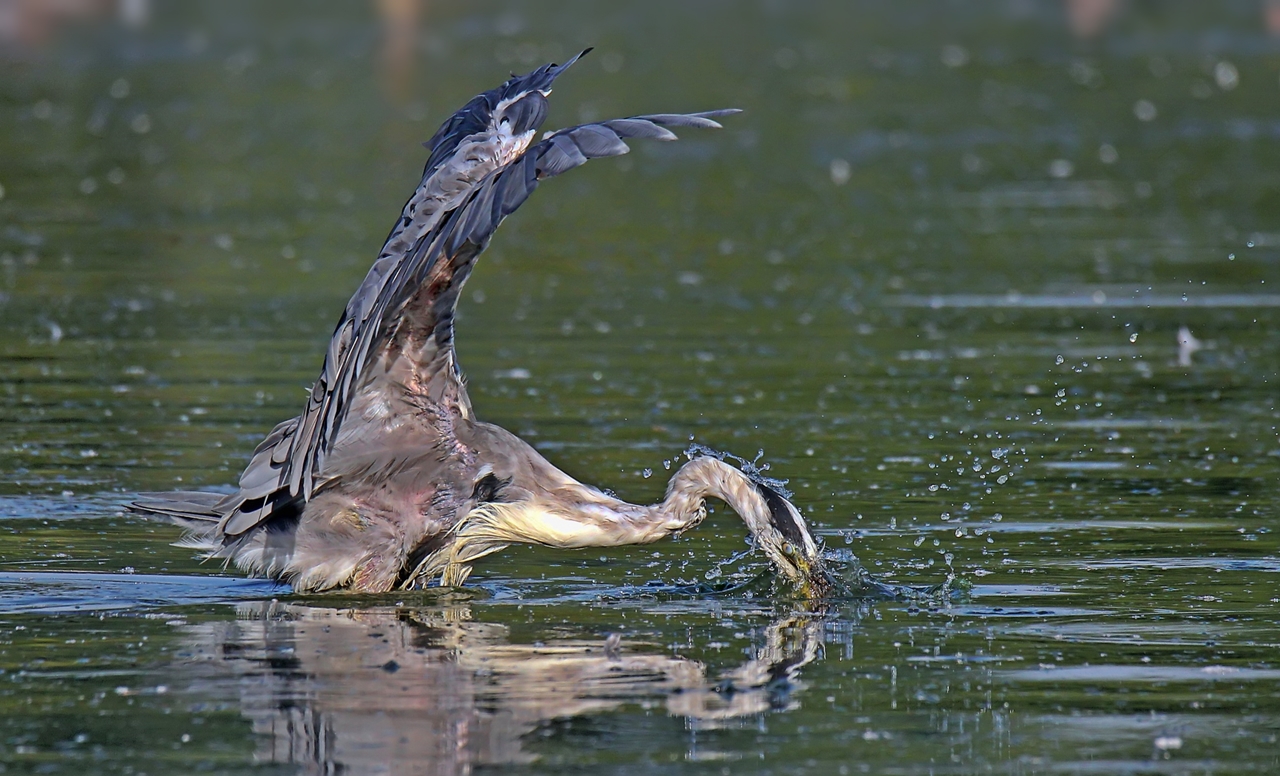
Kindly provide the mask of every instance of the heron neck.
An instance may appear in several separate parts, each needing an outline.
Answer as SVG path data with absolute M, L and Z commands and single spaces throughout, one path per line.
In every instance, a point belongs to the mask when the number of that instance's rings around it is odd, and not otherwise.
M 712 457 L 689 460 L 671 479 L 663 502 L 647 507 L 627 503 L 565 478 L 556 490 L 545 496 L 521 502 L 484 504 L 469 512 L 456 528 L 454 546 L 424 562 L 420 573 L 430 576 L 443 571 L 445 584 L 461 584 L 469 572 L 471 563 L 512 543 L 528 543 L 561 548 L 603 547 L 650 543 L 695 526 L 706 516 L 705 499 L 711 497 L 721 499 L 740 515 L 754 536 L 768 528 L 768 506 L 752 482 L 741 471 Z
M 682 523 L 680 530 L 696 525 L 705 515 L 705 499 L 710 497 L 722 500 L 743 519 L 754 534 L 764 527 L 760 522 L 767 521 L 768 509 L 756 486 L 737 468 L 711 457 L 700 457 L 691 460 L 679 469 L 669 482 L 665 499 L 658 508 L 674 523 Z

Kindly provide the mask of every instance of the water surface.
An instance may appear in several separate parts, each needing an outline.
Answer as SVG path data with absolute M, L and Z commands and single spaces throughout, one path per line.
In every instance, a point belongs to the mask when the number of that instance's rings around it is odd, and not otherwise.
M 1272 773 L 1279 765 L 1277 542 L 1280 246 L 1280 49 L 1257 2 L 1130 4 L 1092 37 L 1063 3 L 525 4 L 432 2 L 403 17 L 412 4 L 155 4 L 146 19 L 73 18 L 7 45 L 0 90 L 0 765 L 13 772 L 810 773 Z M 556 86 L 548 127 L 630 113 L 744 107 L 721 131 L 645 146 L 547 183 L 500 231 L 469 284 L 460 311 L 458 348 L 478 414 L 521 434 L 566 471 L 636 501 L 655 500 L 690 440 L 770 463 L 830 549 L 850 550 L 887 584 L 929 586 L 955 574 L 969 591 L 948 601 L 850 600 L 810 607 L 759 584 L 711 592 L 768 571 L 723 511 L 677 542 L 593 552 L 508 551 L 481 564 L 465 590 L 306 598 L 193 559 L 174 528 L 124 514 L 119 505 L 140 490 L 227 487 L 266 430 L 299 410 L 334 322 L 422 167 L 422 142 L 454 107 L 501 79 L 592 44 L 598 49 Z

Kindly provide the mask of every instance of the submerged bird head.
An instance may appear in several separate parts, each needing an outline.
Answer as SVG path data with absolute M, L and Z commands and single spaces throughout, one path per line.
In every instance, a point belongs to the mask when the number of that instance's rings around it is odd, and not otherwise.
M 811 596 L 820 594 L 826 578 L 819 549 L 798 509 L 787 499 L 767 484 L 753 482 L 767 509 L 767 515 L 762 519 L 757 515 L 743 515 L 758 547 L 771 559 L 777 568 L 804 592 Z
M 677 513 L 703 510 L 702 501 L 705 497 L 719 498 L 731 507 L 744 521 L 756 546 L 771 560 L 777 569 L 807 597 L 822 597 L 830 588 L 827 572 L 822 561 L 821 552 L 800 512 L 780 491 L 781 483 L 775 483 L 757 475 L 751 475 L 714 455 L 696 454 L 671 480 L 663 507 Z

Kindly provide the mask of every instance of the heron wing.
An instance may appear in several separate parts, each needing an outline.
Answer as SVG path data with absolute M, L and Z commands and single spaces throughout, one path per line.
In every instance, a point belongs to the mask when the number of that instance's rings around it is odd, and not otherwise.
M 454 140 L 466 127 L 465 107 L 438 134 L 427 174 L 375 264 L 346 309 L 332 339 L 322 372 L 301 415 L 278 425 L 258 447 L 240 480 L 240 491 L 224 500 L 221 532 L 228 537 L 240 536 L 290 506 L 305 502 L 334 472 L 325 464 L 344 448 L 384 444 L 406 430 L 402 410 L 409 407 L 428 430 L 425 443 L 439 443 L 454 417 L 470 412 L 453 351 L 453 321 L 459 294 L 477 256 L 484 250 L 501 221 L 521 206 L 542 179 L 563 173 L 592 159 L 628 153 L 624 138 L 677 139 L 668 127 L 720 127 L 713 119 L 737 110 L 639 116 L 575 126 L 550 133 L 509 162 L 494 165 L 476 180 L 471 156 L 477 149 L 476 133 Z M 447 143 L 453 143 L 453 155 L 442 160 L 436 156 Z M 527 111 L 543 110 L 536 101 Z

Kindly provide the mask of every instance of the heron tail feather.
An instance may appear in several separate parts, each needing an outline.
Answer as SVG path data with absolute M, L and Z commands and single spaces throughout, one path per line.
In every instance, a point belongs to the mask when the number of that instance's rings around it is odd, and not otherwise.
M 126 506 L 131 512 L 167 518 L 196 535 L 212 534 L 223 516 L 219 508 L 225 498 L 224 494 L 193 491 L 180 491 L 176 492 L 143 493 L 135 500 Z

